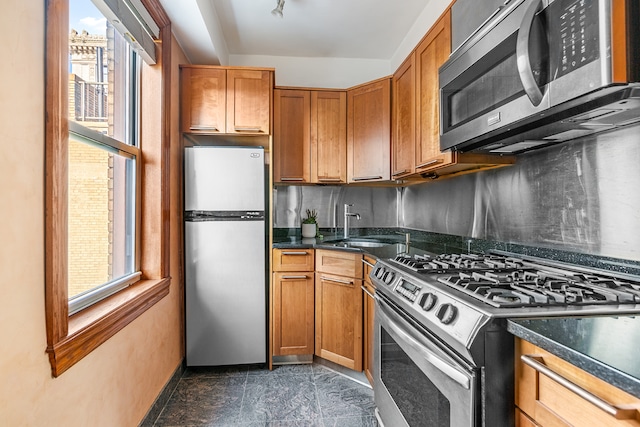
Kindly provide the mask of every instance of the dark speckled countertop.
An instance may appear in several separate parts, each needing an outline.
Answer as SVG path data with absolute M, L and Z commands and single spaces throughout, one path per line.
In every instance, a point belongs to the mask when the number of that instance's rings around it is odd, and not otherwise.
M 639 398 L 640 397 L 640 316 L 605 316 L 601 317 L 579 317 L 557 318 L 522 319 L 508 321 L 508 330 L 515 335 L 540 347 L 597 377 Z

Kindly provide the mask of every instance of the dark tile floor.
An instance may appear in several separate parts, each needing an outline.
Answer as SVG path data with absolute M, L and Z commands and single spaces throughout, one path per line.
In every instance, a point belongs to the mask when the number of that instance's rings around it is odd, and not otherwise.
M 315 363 L 304 365 L 286 365 L 277 367 L 270 371 L 261 367 L 199 368 L 188 368 L 178 383 L 176 388 L 153 426 L 162 427 L 228 426 L 239 427 L 277 426 L 334 427 L 377 426 L 374 414 L 373 391 L 369 388 L 343 376 L 324 366 Z

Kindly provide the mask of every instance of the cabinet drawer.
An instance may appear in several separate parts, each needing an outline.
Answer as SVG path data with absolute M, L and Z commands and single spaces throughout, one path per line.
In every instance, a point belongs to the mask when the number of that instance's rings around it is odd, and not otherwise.
M 516 405 L 540 426 L 640 426 L 640 400 L 528 342 L 518 339 L 516 343 Z M 590 402 L 590 396 L 599 401 L 601 405 Z M 524 355 L 527 363 L 520 357 Z
M 273 249 L 273 271 L 314 271 L 314 249 Z
M 363 266 L 362 259 L 363 257 L 361 253 L 354 253 L 341 251 L 323 250 L 316 250 L 316 271 L 326 273 L 339 275 L 357 279 L 361 279 L 363 276 Z
M 376 262 L 377 261 L 373 258 L 369 256 L 364 256 L 363 259 L 363 279 L 365 283 L 373 288 L 373 285 L 369 276 Z

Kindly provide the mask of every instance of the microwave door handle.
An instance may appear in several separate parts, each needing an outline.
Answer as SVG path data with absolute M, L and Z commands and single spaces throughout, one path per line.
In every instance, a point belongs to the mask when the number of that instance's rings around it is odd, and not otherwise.
M 536 82 L 531 66 L 529 48 L 529 42 L 532 26 L 537 13 L 542 10 L 543 4 L 543 0 L 538 0 L 531 4 L 525 14 L 520 28 L 518 32 L 516 47 L 517 66 L 519 75 L 525 91 L 534 106 L 538 106 L 541 102 L 543 98 L 543 94 Z

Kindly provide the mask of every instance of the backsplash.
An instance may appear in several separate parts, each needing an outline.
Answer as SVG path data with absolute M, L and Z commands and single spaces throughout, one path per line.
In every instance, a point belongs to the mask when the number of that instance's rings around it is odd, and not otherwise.
M 520 155 L 513 166 L 401 188 L 381 188 L 334 186 L 281 186 L 274 189 L 274 227 L 279 228 L 300 227 L 300 214 L 308 208 L 318 210 L 320 228 L 342 227 L 344 202 L 354 204 L 350 211 L 361 213 L 362 220 L 351 222 L 353 227 L 397 227 L 569 251 L 640 261 L 640 198 L 637 194 L 640 180 L 640 126 L 635 126 Z

